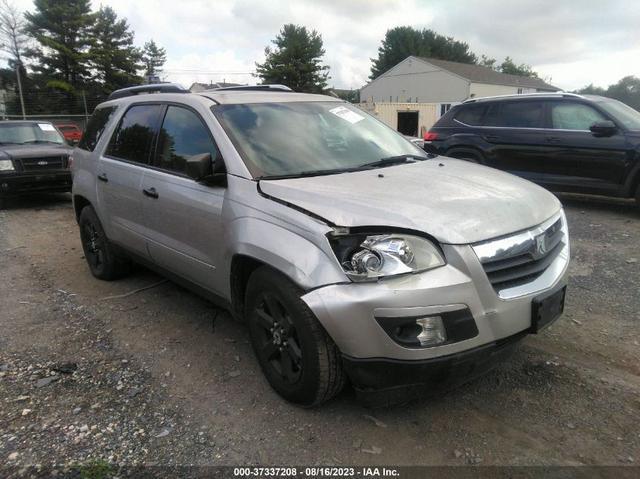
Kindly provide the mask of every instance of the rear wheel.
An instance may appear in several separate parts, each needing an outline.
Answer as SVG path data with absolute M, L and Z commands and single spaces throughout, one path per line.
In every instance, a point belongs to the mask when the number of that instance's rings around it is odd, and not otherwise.
M 342 389 L 345 378 L 339 351 L 307 306 L 301 299 L 301 291 L 284 276 L 266 267 L 261 267 L 252 274 L 247 288 L 245 316 L 248 322 L 250 336 L 253 348 L 263 372 L 273 389 L 289 401 L 308 407 L 317 405 L 330 399 Z
M 98 279 L 107 280 L 112 280 L 120 278 L 126 275 L 130 270 L 130 261 L 117 255 L 115 249 L 108 239 L 92 206 L 85 206 L 82 210 L 79 219 L 80 235 L 85 258 L 93 275 Z

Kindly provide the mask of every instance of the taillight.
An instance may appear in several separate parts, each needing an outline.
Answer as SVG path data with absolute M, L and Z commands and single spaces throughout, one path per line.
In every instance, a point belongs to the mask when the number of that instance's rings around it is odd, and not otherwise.
M 438 134 L 433 132 L 426 132 L 424 135 L 424 140 L 427 141 L 432 141 L 437 139 L 438 138 Z

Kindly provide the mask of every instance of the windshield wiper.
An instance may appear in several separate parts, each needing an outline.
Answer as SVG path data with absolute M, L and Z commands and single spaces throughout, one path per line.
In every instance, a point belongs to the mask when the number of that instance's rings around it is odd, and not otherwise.
M 408 154 L 404 155 L 400 155 L 384 158 L 368 163 L 366 163 L 356 168 L 359 170 L 396 165 L 396 164 L 409 163 L 407 162 L 413 163 L 417 160 L 418 161 L 423 161 L 429 159 L 429 157 L 419 155 Z
M 259 180 L 270 180 L 287 179 L 307 177 L 328 175 L 341 173 L 353 171 L 356 171 L 359 167 L 356 168 L 350 167 L 348 168 L 325 169 L 319 170 L 314 170 L 304 171 L 297 173 L 292 174 L 274 175 L 268 175 L 260 176 L 255 179 Z
M 36 140 L 32 140 L 21 143 L 22 144 L 45 143 L 49 143 L 60 144 L 60 143 L 50 140 L 46 140 L 38 139 Z

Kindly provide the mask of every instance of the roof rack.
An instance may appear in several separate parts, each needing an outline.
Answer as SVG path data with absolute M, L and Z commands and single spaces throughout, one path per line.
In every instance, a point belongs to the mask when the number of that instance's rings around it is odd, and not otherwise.
M 244 85 L 225 87 L 219 87 L 208 91 L 277 91 L 281 92 L 283 91 L 290 92 L 294 91 L 290 87 L 280 84 L 265 84 L 261 85 Z
M 485 97 L 473 98 L 466 99 L 461 103 L 470 103 L 494 100 L 495 99 L 523 98 L 534 97 L 566 97 L 585 98 L 582 95 L 574 93 L 558 91 L 559 92 L 537 92 L 533 93 L 513 94 L 498 95 Z
M 116 90 L 110 94 L 107 100 L 110 100 L 143 94 L 158 93 L 189 93 L 189 90 L 178 84 L 170 83 L 160 83 L 158 84 L 152 84 L 135 86 Z

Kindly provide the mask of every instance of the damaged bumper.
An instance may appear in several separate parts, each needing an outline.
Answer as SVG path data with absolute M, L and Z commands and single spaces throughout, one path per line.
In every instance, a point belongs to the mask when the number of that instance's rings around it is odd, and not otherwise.
M 302 297 L 342 352 L 346 369 L 356 389 L 369 390 L 392 388 L 402 385 L 441 382 L 451 382 L 452 376 L 472 377 L 489 369 L 516 342 L 528 333 L 537 332 L 540 328 L 535 319 L 535 303 L 552 293 L 563 304 L 569 258 L 568 244 L 552 265 L 553 274 L 544 286 L 507 300 L 501 298 L 489 280 L 472 246 L 442 245 L 448 265 L 424 273 L 392 278 L 372 283 L 355 283 L 330 285 L 310 292 Z M 393 335 L 395 326 L 421 318 L 439 316 L 446 330 L 446 340 L 439 345 L 426 347 L 408 346 Z M 543 325 L 549 324 L 559 316 L 554 312 L 552 318 Z

